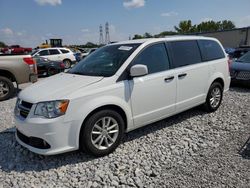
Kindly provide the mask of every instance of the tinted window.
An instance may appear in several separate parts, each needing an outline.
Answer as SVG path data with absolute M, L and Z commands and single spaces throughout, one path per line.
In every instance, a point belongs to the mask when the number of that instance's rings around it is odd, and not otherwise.
M 60 51 L 64 54 L 69 53 L 69 51 L 68 50 L 60 49 Z
M 50 50 L 49 49 L 50 55 L 53 55 L 60 54 L 58 50 L 54 49 Z
M 219 44 L 215 41 L 209 40 L 199 40 L 198 42 L 200 47 L 203 61 L 207 61 L 212 60 L 223 58 L 225 57 L 225 55 L 222 49 Z
M 200 51 L 198 45 L 196 41 L 176 41 L 174 42 L 170 42 L 171 46 L 171 49 L 173 57 L 173 65 L 175 68 L 184 66 L 186 65 L 190 65 L 194 64 L 199 63 L 201 62 L 201 58 Z
M 40 56 L 45 56 L 49 55 L 48 50 L 43 50 L 38 53 Z
M 169 61 L 165 47 L 166 46 L 162 43 L 158 44 L 155 44 L 146 48 L 137 56 L 133 62 L 133 65 L 138 64 L 142 64 L 147 66 L 149 74 L 152 73 L 168 70 L 169 68 Z

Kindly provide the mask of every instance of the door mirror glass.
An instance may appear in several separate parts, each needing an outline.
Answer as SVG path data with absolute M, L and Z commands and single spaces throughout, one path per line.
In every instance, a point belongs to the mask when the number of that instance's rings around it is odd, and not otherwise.
M 148 74 L 148 69 L 146 65 L 138 64 L 133 66 L 130 68 L 130 76 L 132 77 L 136 77 L 143 76 Z

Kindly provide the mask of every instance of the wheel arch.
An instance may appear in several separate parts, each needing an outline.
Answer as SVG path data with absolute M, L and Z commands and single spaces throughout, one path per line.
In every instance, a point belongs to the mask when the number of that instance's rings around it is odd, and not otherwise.
M 17 82 L 17 81 L 13 73 L 7 70 L 1 69 L 0 70 L 0 76 L 2 76 L 7 78 L 13 82 Z
M 208 82 L 208 87 L 206 89 L 206 93 L 208 93 L 210 86 L 215 82 L 217 82 L 221 84 L 223 88 L 224 91 L 226 82 L 224 77 L 222 73 L 217 73 L 212 76 L 210 78 Z
M 97 107 L 90 112 L 88 114 L 84 119 L 80 128 L 78 139 L 78 146 L 82 145 L 81 144 L 80 142 L 82 133 L 84 126 L 85 123 L 88 119 L 89 118 L 94 114 L 102 110 L 110 109 L 115 111 L 119 113 L 122 117 L 123 121 L 124 119 L 124 125 L 125 125 L 124 129 L 126 133 L 128 126 L 128 117 L 124 109 L 121 107 L 115 104 L 107 104 L 105 105 L 104 105 Z

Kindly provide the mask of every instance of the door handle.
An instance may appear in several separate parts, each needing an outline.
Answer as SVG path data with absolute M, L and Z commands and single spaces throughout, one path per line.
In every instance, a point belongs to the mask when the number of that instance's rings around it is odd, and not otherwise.
M 178 77 L 179 79 L 183 78 L 187 76 L 187 73 L 181 73 L 183 74 L 179 74 Z
M 165 82 L 169 82 L 173 80 L 174 78 L 174 76 L 171 76 L 164 79 Z

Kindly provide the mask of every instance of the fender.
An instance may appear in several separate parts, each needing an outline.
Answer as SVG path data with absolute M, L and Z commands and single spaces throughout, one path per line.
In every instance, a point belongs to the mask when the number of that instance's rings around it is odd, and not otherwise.
M 78 147 L 79 143 L 80 131 L 83 124 L 83 123 L 88 115 L 95 110 L 101 107 L 108 105 L 114 105 L 119 107 L 125 112 L 127 120 L 127 128 L 126 132 L 133 128 L 134 124 L 133 122 L 132 113 L 130 108 L 130 104 L 129 100 L 127 103 L 124 99 L 114 96 L 99 96 L 101 97 L 93 98 L 89 98 L 89 97 L 84 99 L 72 101 L 73 103 L 69 105 L 71 105 L 75 107 L 78 106 L 78 108 L 70 109 L 72 110 L 67 113 L 72 115 L 66 116 L 64 120 L 65 121 L 70 121 L 75 123 L 75 124 L 72 128 L 72 134 L 76 135 L 75 143 Z

